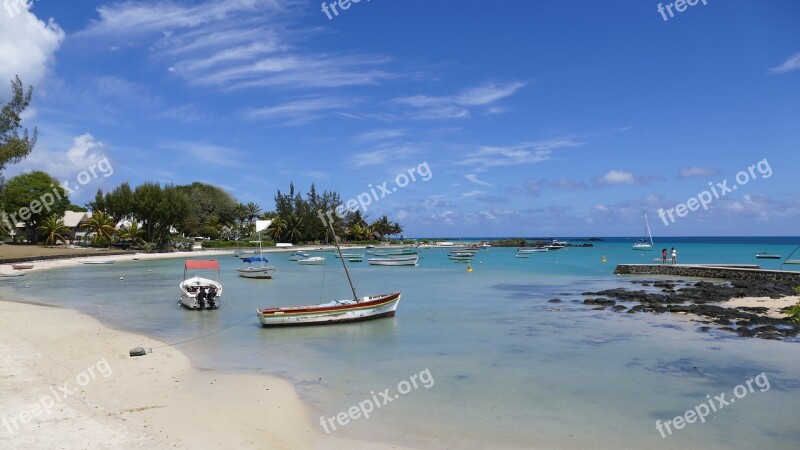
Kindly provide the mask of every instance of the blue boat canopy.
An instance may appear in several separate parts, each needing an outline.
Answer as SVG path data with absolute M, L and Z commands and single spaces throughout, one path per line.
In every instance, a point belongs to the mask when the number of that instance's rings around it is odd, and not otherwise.
M 249 257 L 251 258 L 246 258 L 242 259 L 242 261 L 247 263 L 262 262 L 269 262 L 266 258 L 258 257 Z

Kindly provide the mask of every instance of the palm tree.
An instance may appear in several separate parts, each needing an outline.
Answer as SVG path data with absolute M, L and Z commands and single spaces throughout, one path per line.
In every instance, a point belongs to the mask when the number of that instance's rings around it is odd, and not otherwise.
M 248 211 L 247 206 L 241 203 L 237 203 L 234 207 L 233 215 L 235 220 L 239 223 L 239 230 L 240 236 L 244 234 L 243 226 L 244 222 L 248 219 Z
M 284 227 L 285 227 L 283 236 L 287 240 L 292 243 L 298 242 L 302 237 L 302 231 L 300 227 L 303 219 L 294 214 L 292 214 L 286 219 Z
M 375 221 L 370 225 L 371 230 L 381 236 L 381 240 L 385 240 L 385 236 L 391 234 L 392 228 L 392 224 L 389 219 L 387 215 L 384 215 Z
M 137 220 L 133 219 L 127 227 L 122 228 L 119 233 L 121 239 L 128 240 L 132 241 L 135 244 L 143 244 L 144 242 L 143 236 L 145 235 L 145 231 L 140 226 Z
M 92 246 L 96 246 L 99 240 L 104 237 L 111 239 L 113 235 L 117 232 L 114 221 L 102 211 L 93 211 L 91 217 L 86 226 L 90 231 L 95 233 Z
M 274 217 L 272 222 L 270 226 L 267 230 L 268 235 L 277 242 L 282 239 L 286 231 L 285 224 L 280 217 Z
M 395 236 L 399 234 L 403 234 L 403 226 L 399 224 L 401 223 L 396 222 L 392 222 L 392 223 L 389 227 L 389 234 Z
M 66 227 L 62 219 L 56 215 L 52 215 L 45 219 L 37 229 L 44 232 L 46 238 L 43 245 L 52 247 L 53 242 L 58 242 L 67 243 L 66 233 L 70 231 L 68 227 Z
M 253 220 L 254 220 L 261 215 L 261 210 L 260 206 L 253 202 L 248 202 L 245 206 L 247 213 L 248 218 L 252 225 Z
M 355 224 L 350 227 L 349 231 L 351 236 L 352 236 L 353 240 L 368 240 L 370 237 L 370 228 L 363 224 Z

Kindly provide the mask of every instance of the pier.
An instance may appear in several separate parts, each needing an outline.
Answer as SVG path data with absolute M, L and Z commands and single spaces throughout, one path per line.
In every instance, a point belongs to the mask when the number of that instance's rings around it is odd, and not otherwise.
M 710 265 L 686 265 L 682 264 L 674 265 L 650 264 L 619 264 L 613 272 L 618 275 L 663 275 L 687 277 L 751 280 L 796 281 L 800 282 L 800 272 L 794 271 L 772 270 L 765 270 L 756 265 L 730 265 L 726 264 Z

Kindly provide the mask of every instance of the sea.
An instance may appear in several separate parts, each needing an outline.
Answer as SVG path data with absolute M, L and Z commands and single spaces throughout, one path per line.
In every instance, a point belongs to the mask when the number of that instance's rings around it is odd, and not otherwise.
M 679 263 L 755 264 L 777 270 L 785 258 L 800 259 L 800 237 L 684 237 L 656 239 L 654 251 L 634 251 L 632 238 L 602 238 L 598 241 L 570 240 L 573 245 L 591 243 L 593 247 L 570 247 L 517 259 L 515 247 L 480 250 L 470 266 L 448 260 L 446 248 L 423 249 L 418 267 L 384 267 L 352 262 L 348 266 L 359 295 L 403 292 L 396 317 L 346 325 L 274 329 L 261 327 L 254 312 L 259 307 L 323 303 L 352 296 L 340 262 L 329 252 L 325 266 L 304 266 L 289 260 L 289 253 L 271 253 L 267 256 L 278 268 L 272 280 L 251 280 L 235 276 L 240 260 L 228 255 L 212 257 L 222 262 L 223 306 L 215 311 L 189 311 L 178 306 L 178 285 L 183 275 L 183 259 L 138 261 L 108 265 L 82 265 L 2 279 L 2 296 L 66 307 L 88 313 L 110 327 L 154 337 L 185 352 L 196 367 L 223 372 L 269 373 L 291 381 L 312 410 L 314 427 L 337 436 L 401 444 L 421 448 L 578 448 L 797 449 L 800 438 L 800 342 L 743 338 L 713 326 L 705 332 L 697 318 L 679 315 L 628 314 L 584 306 L 582 292 L 636 286 L 629 282 L 643 277 L 613 275 L 616 264 L 660 262 L 661 248 L 677 249 Z M 781 255 L 781 260 L 755 259 L 757 252 Z M 785 266 L 784 270 L 800 270 L 800 265 Z M 346 416 L 346 426 L 335 419 Z

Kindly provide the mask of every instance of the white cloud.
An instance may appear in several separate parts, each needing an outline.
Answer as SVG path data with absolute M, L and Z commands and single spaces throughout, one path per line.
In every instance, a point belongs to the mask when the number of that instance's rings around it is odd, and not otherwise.
M 353 101 L 334 97 L 313 97 L 298 99 L 275 105 L 252 109 L 245 112 L 245 117 L 252 119 L 283 120 L 288 124 L 293 125 L 301 125 L 319 118 L 323 112 L 335 110 L 352 106 Z
M 510 96 L 523 87 L 524 83 L 512 82 L 502 85 L 498 85 L 494 83 L 488 83 L 482 86 L 465 89 L 461 93 L 451 96 L 432 96 L 418 95 L 406 97 L 401 97 L 394 99 L 395 103 L 415 108 L 419 110 L 413 114 L 413 118 L 422 120 L 437 119 L 453 119 L 470 117 L 470 107 L 487 107 L 486 111 L 492 114 L 502 112 L 500 108 L 490 106 L 498 101 Z
M 200 161 L 208 163 L 213 166 L 232 167 L 243 167 L 246 165 L 238 161 L 246 161 L 242 151 L 233 148 L 220 146 L 203 142 L 173 141 L 165 141 L 158 146 L 165 150 L 172 150 L 180 152 L 189 157 L 188 161 Z
M 10 82 L 18 74 L 25 85 L 38 85 L 48 74 L 54 61 L 54 55 L 59 49 L 65 35 L 59 25 L 51 18 L 47 23 L 37 18 L 33 11 L 29 10 L 30 6 L 25 2 L 8 1 L 3 4 L 4 8 L 0 9 L 0 67 L 0 98 L 4 98 Z
M 351 158 L 351 163 L 356 167 L 362 167 L 382 165 L 419 153 L 419 149 L 411 145 L 405 145 L 401 146 L 383 146 L 375 150 L 357 153 Z
M 321 32 L 317 30 L 286 29 L 291 17 L 288 13 L 299 7 L 294 0 L 209 0 L 193 4 L 167 2 L 138 2 L 130 1 L 100 6 L 97 10 L 99 18 L 74 36 L 78 39 L 145 43 L 154 57 L 149 60 L 163 65 L 167 71 L 193 85 L 226 89 L 237 89 L 259 87 L 301 88 L 315 87 L 324 88 L 376 84 L 383 80 L 397 76 L 382 69 L 389 60 L 384 57 L 353 54 L 329 53 L 302 53 L 292 42 Z
M 696 166 L 685 168 L 681 169 L 678 177 L 681 178 L 709 177 L 718 175 L 720 173 L 717 169 L 709 168 L 704 168 Z
M 485 192 L 484 191 L 476 190 L 471 190 L 473 191 L 466 192 L 461 194 L 461 197 L 466 198 L 470 198 L 478 196 L 485 194 Z
M 380 130 L 376 130 L 369 132 L 363 133 L 355 138 L 355 140 L 360 142 L 380 140 L 390 139 L 404 136 L 407 134 L 405 130 L 399 129 L 382 129 Z
M 490 183 L 483 180 L 478 179 L 478 175 L 476 174 L 467 174 L 463 176 L 471 182 L 479 185 L 488 186 L 495 186 Z
M 527 164 L 542 162 L 550 159 L 553 151 L 563 148 L 571 148 L 583 145 L 583 143 L 568 139 L 553 140 L 521 144 L 521 145 L 510 147 L 481 147 L 478 152 L 468 155 L 470 157 L 457 163 L 460 165 L 468 165 L 475 166 L 475 171 L 484 171 L 491 167 Z
M 637 176 L 630 172 L 619 170 L 611 170 L 602 176 L 593 180 L 594 185 L 598 187 L 604 186 L 625 185 L 645 185 L 664 178 L 657 176 Z
M 779 66 L 775 67 L 769 69 L 771 73 L 776 74 L 781 74 L 793 71 L 800 69 L 800 51 L 790 56 L 784 63 Z
M 108 157 L 108 153 L 106 145 L 88 133 L 73 138 L 72 146 L 65 150 L 60 151 L 38 148 L 19 164 L 15 166 L 15 171 L 40 170 L 48 173 L 59 179 L 75 177 L 79 172 L 88 170 L 92 165 L 96 165 L 98 161 Z

